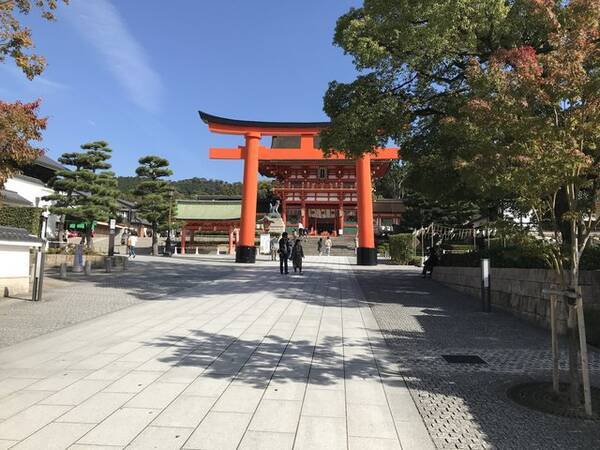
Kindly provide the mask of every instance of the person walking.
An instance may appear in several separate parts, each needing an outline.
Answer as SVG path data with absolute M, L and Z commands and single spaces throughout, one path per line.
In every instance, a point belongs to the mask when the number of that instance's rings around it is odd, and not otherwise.
M 325 250 L 326 256 L 330 256 L 332 245 L 332 241 L 329 235 L 326 239 L 325 242 Z
M 129 258 L 133 260 L 136 256 L 136 248 L 138 237 L 137 238 L 137 234 L 138 233 L 132 232 L 128 238 L 127 244 L 128 246 L 128 250 Z
M 288 260 L 290 256 L 291 252 L 291 246 L 290 242 L 288 238 L 288 232 L 283 232 L 280 240 L 279 241 L 279 247 L 280 271 L 281 274 L 288 274 Z
M 294 272 L 298 270 L 301 275 L 302 273 L 302 264 L 304 256 L 303 248 L 302 243 L 302 239 L 298 238 L 295 242 L 292 251 L 292 261 Z
M 318 241 L 317 246 L 318 255 L 322 257 L 324 245 L 322 236 Z
M 438 263 L 438 257 L 436 249 L 434 246 L 428 248 L 428 259 L 424 262 L 422 274 L 423 278 L 426 278 L 428 271 L 431 279 L 434 268 Z

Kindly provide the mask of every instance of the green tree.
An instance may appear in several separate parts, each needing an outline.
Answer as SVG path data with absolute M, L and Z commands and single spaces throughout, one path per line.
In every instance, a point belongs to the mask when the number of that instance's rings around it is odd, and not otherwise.
M 156 156 L 146 156 L 139 159 L 140 166 L 136 169 L 136 174 L 140 178 L 140 182 L 137 186 L 135 192 L 138 198 L 138 210 L 141 216 L 150 222 L 152 227 L 152 255 L 158 255 L 158 237 L 159 227 L 167 222 L 169 207 L 171 186 L 170 182 L 163 178 L 172 176 L 173 172 L 169 168 L 169 163 L 166 159 Z
M 42 131 L 46 128 L 47 118 L 38 118 L 39 101 L 28 103 L 8 103 L 0 101 L 0 189 L 2 189 L 7 179 L 18 173 L 23 166 L 29 164 L 42 154 L 42 150 L 32 145 L 30 141 L 40 141 L 42 137 Z
M 332 82 L 324 98 L 325 111 L 332 117 L 332 127 L 323 133 L 322 145 L 325 149 L 344 148 L 350 155 L 358 156 L 393 139 L 402 149 L 402 156 L 410 163 L 409 184 L 420 192 L 441 199 L 474 201 L 483 207 L 506 202 L 521 213 L 534 211 L 540 235 L 547 244 L 548 256 L 560 277 L 563 288 L 578 292 L 580 258 L 596 225 L 600 150 L 600 5 L 597 0 L 431 0 L 409 1 L 365 0 L 363 8 L 353 9 L 338 20 L 334 39 L 354 60 L 361 74 L 354 82 L 347 84 Z M 572 400 L 575 404 L 579 398 L 572 364 Z M 570 342 L 576 342 L 577 335 L 571 319 Z M 544 223 L 551 225 L 552 238 L 542 232 Z M 574 308 L 569 306 L 569 314 L 573 318 Z
M 12 58 L 17 66 L 22 70 L 29 79 L 41 74 L 46 66 L 46 61 L 42 56 L 26 52 L 34 48 L 34 44 L 30 28 L 22 26 L 17 15 L 27 15 L 34 9 L 39 9 L 43 18 L 49 21 L 55 20 L 54 12 L 59 4 L 60 0 L 0 0 L 0 62 L 2 62 L 8 57 Z M 62 0 L 63 3 L 68 4 L 69 0 Z
M 45 198 L 54 202 L 50 212 L 82 222 L 85 226 L 81 243 L 87 243 L 88 248 L 93 249 L 92 231 L 95 221 L 106 221 L 116 212 L 117 182 L 113 172 L 108 171 L 112 166 L 107 162 L 111 156 L 112 150 L 105 141 L 98 141 L 81 145 L 82 152 L 65 153 L 58 159 L 62 164 L 72 168 L 58 171 L 49 184 L 56 192 L 56 193 Z

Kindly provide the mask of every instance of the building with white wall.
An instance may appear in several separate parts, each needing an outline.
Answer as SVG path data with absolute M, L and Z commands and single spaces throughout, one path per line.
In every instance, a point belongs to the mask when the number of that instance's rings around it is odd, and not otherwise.
M 43 208 L 47 210 L 51 206 L 51 202 L 42 199 L 55 192 L 46 184 L 55 175 L 56 171 L 64 168 L 62 165 L 46 156 L 40 156 L 31 165 L 24 168 L 21 174 L 8 179 L 0 193 L 2 203 L 11 206 L 26 206 Z M 57 224 L 60 217 L 53 215 L 49 215 L 48 221 L 47 238 L 52 239 L 57 239 Z
M 30 272 L 30 248 L 39 248 L 42 244 L 42 240 L 29 234 L 25 229 L 0 226 L 0 296 L 21 294 L 29 292 Z

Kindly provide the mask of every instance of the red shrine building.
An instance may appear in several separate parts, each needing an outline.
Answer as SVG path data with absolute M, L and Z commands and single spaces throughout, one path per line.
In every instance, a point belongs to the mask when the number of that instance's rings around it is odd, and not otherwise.
M 340 152 L 325 158 L 320 148 L 320 132 L 329 126 L 329 122 L 298 123 L 294 122 L 263 122 L 229 119 L 200 112 L 200 117 L 213 133 L 239 135 L 244 137 L 245 143 L 236 148 L 210 148 L 210 159 L 231 159 L 244 161 L 243 190 L 239 241 L 236 250 L 236 262 L 252 264 L 255 260 L 256 207 L 258 174 L 275 179 L 275 194 L 280 198 L 282 219 L 288 227 L 297 227 L 300 223 L 313 235 L 324 233 L 335 235 L 358 235 L 357 264 L 362 265 L 375 265 L 377 261 L 374 234 L 374 211 L 372 187 L 372 179 L 385 175 L 392 161 L 398 158 L 398 148 L 381 148 L 356 160 L 348 159 Z M 377 224 L 397 224 L 400 219 L 399 213 L 390 203 L 385 201 L 378 204 Z M 266 148 L 260 144 L 263 136 L 272 137 L 271 146 Z

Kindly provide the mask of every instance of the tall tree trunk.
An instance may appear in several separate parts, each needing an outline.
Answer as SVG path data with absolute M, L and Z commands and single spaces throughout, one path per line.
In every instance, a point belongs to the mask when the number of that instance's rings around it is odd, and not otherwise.
M 59 247 L 61 248 L 65 246 L 65 231 L 66 217 L 65 215 L 61 215 L 59 219 L 57 224 L 58 228 L 58 235 Z
M 89 250 L 93 250 L 93 237 L 92 235 L 93 231 L 91 226 L 87 226 L 89 227 L 86 227 L 86 233 L 87 247 Z
M 580 358 L 578 322 L 575 299 L 569 299 L 568 304 L 568 320 L 569 376 L 570 379 L 569 394 L 570 401 L 573 406 L 579 406 L 581 402 L 580 399 Z M 570 219 L 570 238 L 568 243 L 570 254 L 570 283 L 569 290 L 574 293 L 578 292 L 579 284 L 579 266 L 578 227 L 575 219 Z
M 158 242 L 157 233 L 158 227 L 156 223 L 152 223 L 152 255 L 156 256 L 157 254 L 158 256 Z

